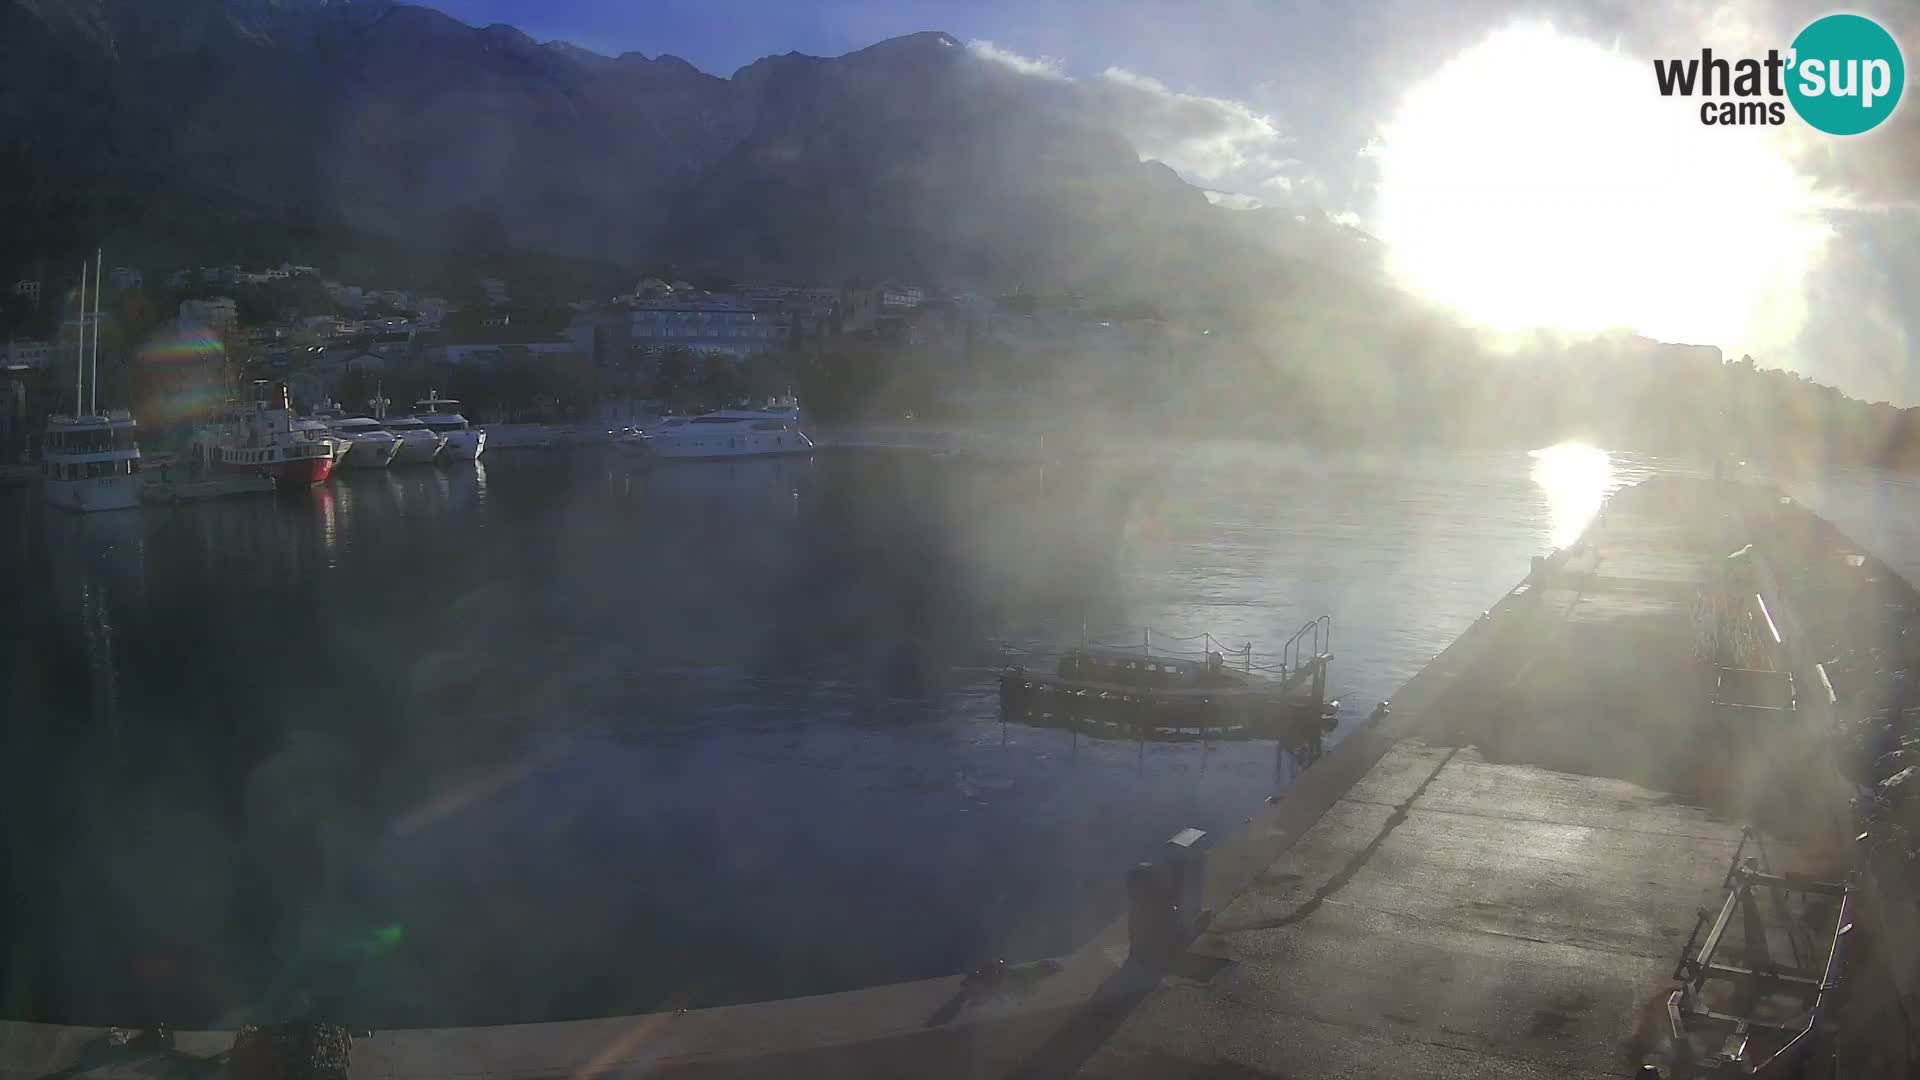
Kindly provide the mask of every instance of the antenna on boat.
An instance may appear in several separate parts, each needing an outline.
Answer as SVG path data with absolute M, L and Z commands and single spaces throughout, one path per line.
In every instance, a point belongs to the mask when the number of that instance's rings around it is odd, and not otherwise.
M 100 307 L 103 277 L 103 249 L 97 247 L 96 254 L 94 312 L 93 317 L 93 342 L 91 354 L 89 382 L 91 391 L 90 414 L 98 416 L 98 354 L 100 334 Z

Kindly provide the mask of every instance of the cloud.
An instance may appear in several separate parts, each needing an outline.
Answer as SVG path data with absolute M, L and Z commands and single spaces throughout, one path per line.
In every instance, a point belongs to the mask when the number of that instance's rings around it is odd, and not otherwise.
M 1121 67 L 1110 67 L 1089 78 L 1077 79 L 1067 74 L 1056 59 L 1027 57 L 981 39 L 968 44 L 973 54 L 1014 74 L 1057 84 L 1070 91 L 1073 103 L 1097 122 L 1125 136 L 1144 159 L 1160 160 L 1193 184 L 1219 189 L 1291 191 L 1300 176 L 1301 164 L 1288 153 L 1291 140 L 1273 117 L 1237 100 L 1178 91 L 1156 78 Z
M 985 60 L 1002 66 L 1017 74 L 1057 81 L 1071 81 L 1056 59 L 1045 57 L 1037 58 L 1027 57 L 1002 48 L 987 40 L 975 40 L 968 43 L 968 49 L 975 55 Z
M 1156 79 L 1118 67 L 1110 67 L 1086 84 L 1089 95 L 1145 156 L 1162 161 L 1187 178 L 1210 184 L 1241 186 L 1253 181 L 1263 183 L 1299 167 L 1286 151 L 1289 141 L 1273 118 L 1239 101 L 1176 91 Z
M 1203 192 L 1209 202 L 1214 205 L 1237 210 L 1261 209 L 1265 204 L 1257 198 L 1246 194 L 1208 189 Z
M 1350 210 L 1328 211 L 1327 218 L 1332 223 L 1353 228 L 1359 228 L 1362 220 L 1359 214 Z

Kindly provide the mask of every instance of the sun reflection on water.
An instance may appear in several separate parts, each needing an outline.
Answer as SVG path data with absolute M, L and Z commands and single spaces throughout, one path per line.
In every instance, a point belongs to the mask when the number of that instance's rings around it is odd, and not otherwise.
M 1577 442 L 1564 442 L 1529 452 L 1534 460 L 1530 477 L 1542 490 L 1547 501 L 1551 542 L 1555 548 L 1567 547 L 1577 540 L 1600 509 L 1607 495 L 1614 487 L 1614 467 L 1607 451 Z

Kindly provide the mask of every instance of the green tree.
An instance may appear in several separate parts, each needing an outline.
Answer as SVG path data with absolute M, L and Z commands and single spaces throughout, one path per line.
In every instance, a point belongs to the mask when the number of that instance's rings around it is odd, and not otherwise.
M 659 399 L 671 402 L 678 402 L 684 399 L 696 367 L 695 358 L 689 349 L 682 346 L 669 346 L 660 357 L 654 374 L 653 395 Z
M 716 407 L 723 407 L 734 403 L 745 393 L 746 387 L 739 360 L 726 354 L 710 353 L 700 359 L 698 377 L 699 395 L 705 404 Z

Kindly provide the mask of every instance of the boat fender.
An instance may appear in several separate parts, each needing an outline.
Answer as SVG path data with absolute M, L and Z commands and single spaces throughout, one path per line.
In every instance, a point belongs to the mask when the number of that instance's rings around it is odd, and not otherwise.
M 1371 719 L 1379 719 L 1390 713 L 1390 702 L 1382 700 L 1376 707 L 1371 715 Z

